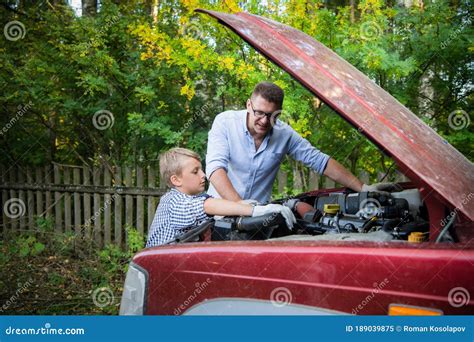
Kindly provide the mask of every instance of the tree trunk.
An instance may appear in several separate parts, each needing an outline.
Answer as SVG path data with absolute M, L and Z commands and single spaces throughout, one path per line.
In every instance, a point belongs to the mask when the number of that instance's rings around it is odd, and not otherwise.
M 355 0 L 350 0 L 350 6 L 351 10 L 350 11 L 351 23 L 354 23 L 355 21 Z
M 155 23 L 156 24 L 158 20 L 158 5 L 159 1 L 157 0 L 153 0 L 152 2 L 151 15 L 152 13 L 153 23 Z
M 49 118 L 49 128 L 48 128 L 50 152 L 49 158 L 50 158 L 49 162 L 51 163 L 55 161 L 56 151 L 56 131 L 55 133 L 56 114 L 54 111 Z
M 82 15 L 85 16 L 92 16 L 96 14 L 97 12 L 97 0 L 82 0 Z
M 421 76 L 420 80 L 419 91 L 420 97 L 419 95 L 418 100 L 419 114 L 429 119 L 433 119 L 434 113 L 432 102 L 435 98 L 435 91 L 432 85 L 433 80 L 435 76 L 435 74 L 431 68 L 428 68 L 425 73 Z

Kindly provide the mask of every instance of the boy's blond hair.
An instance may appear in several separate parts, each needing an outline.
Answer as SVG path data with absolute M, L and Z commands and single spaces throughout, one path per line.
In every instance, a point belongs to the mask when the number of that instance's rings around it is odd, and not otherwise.
M 173 148 L 165 152 L 160 155 L 160 173 L 161 179 L 166 181 L 166 182 L 169 187 L 174 187 L 170 179 L 172 175 L 176 175 L 180 176 L 182 172 L 183 162 L 186 157 L 197 159 L 200 163 L 201 161 L 199 155 L 195 152 L 191 150 L 183 148 Z

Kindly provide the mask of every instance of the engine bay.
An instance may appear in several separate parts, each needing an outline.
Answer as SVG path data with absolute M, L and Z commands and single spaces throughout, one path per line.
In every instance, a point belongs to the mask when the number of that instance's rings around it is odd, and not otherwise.
M 280 214 L 273 214 L 255 218 L 249 217 L 225 217 L 216 219 L 211 230 L 211 241 L 248 240 L 265 240 L 269 239 L 290 240 L 339 240 L 362 241 L 390 241 L 395 240 L 420 242 L 428 240 L 429 222 L 427 211 L 417 189 L 409 189 L 390 193 L 370 192 L 327 192 L 304 194 L 297 197 L 284 199 L 272 202 L 289 206 L 295 215 L 297 222 L 291 231 Z

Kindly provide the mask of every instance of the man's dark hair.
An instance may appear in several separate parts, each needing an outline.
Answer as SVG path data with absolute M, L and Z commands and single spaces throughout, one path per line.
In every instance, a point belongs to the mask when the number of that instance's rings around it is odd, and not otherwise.
M 252 94 L 252 98 L 255 98 L 256 96 L 260 96 L 267 101 L 273 103 L 277 105 L 281 110 L 284 98 L 284 93 L 282 89 L 277 85 L 270 82 L 259 82 L 255 87 Z

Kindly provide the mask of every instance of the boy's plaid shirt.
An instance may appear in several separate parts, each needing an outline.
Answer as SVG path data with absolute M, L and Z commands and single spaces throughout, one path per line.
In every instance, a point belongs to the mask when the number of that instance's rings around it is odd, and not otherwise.
M 191 228 L 198 225 L 210 217 L 204 211 L 204 201 L 210 196 L 205 193 L 193 196 L 185 194 L 176 189 L 172 188 L 169 192 L 162 196 L 149 231 L 146 247 L 151 247 L 163 244 L 182 234 Z

